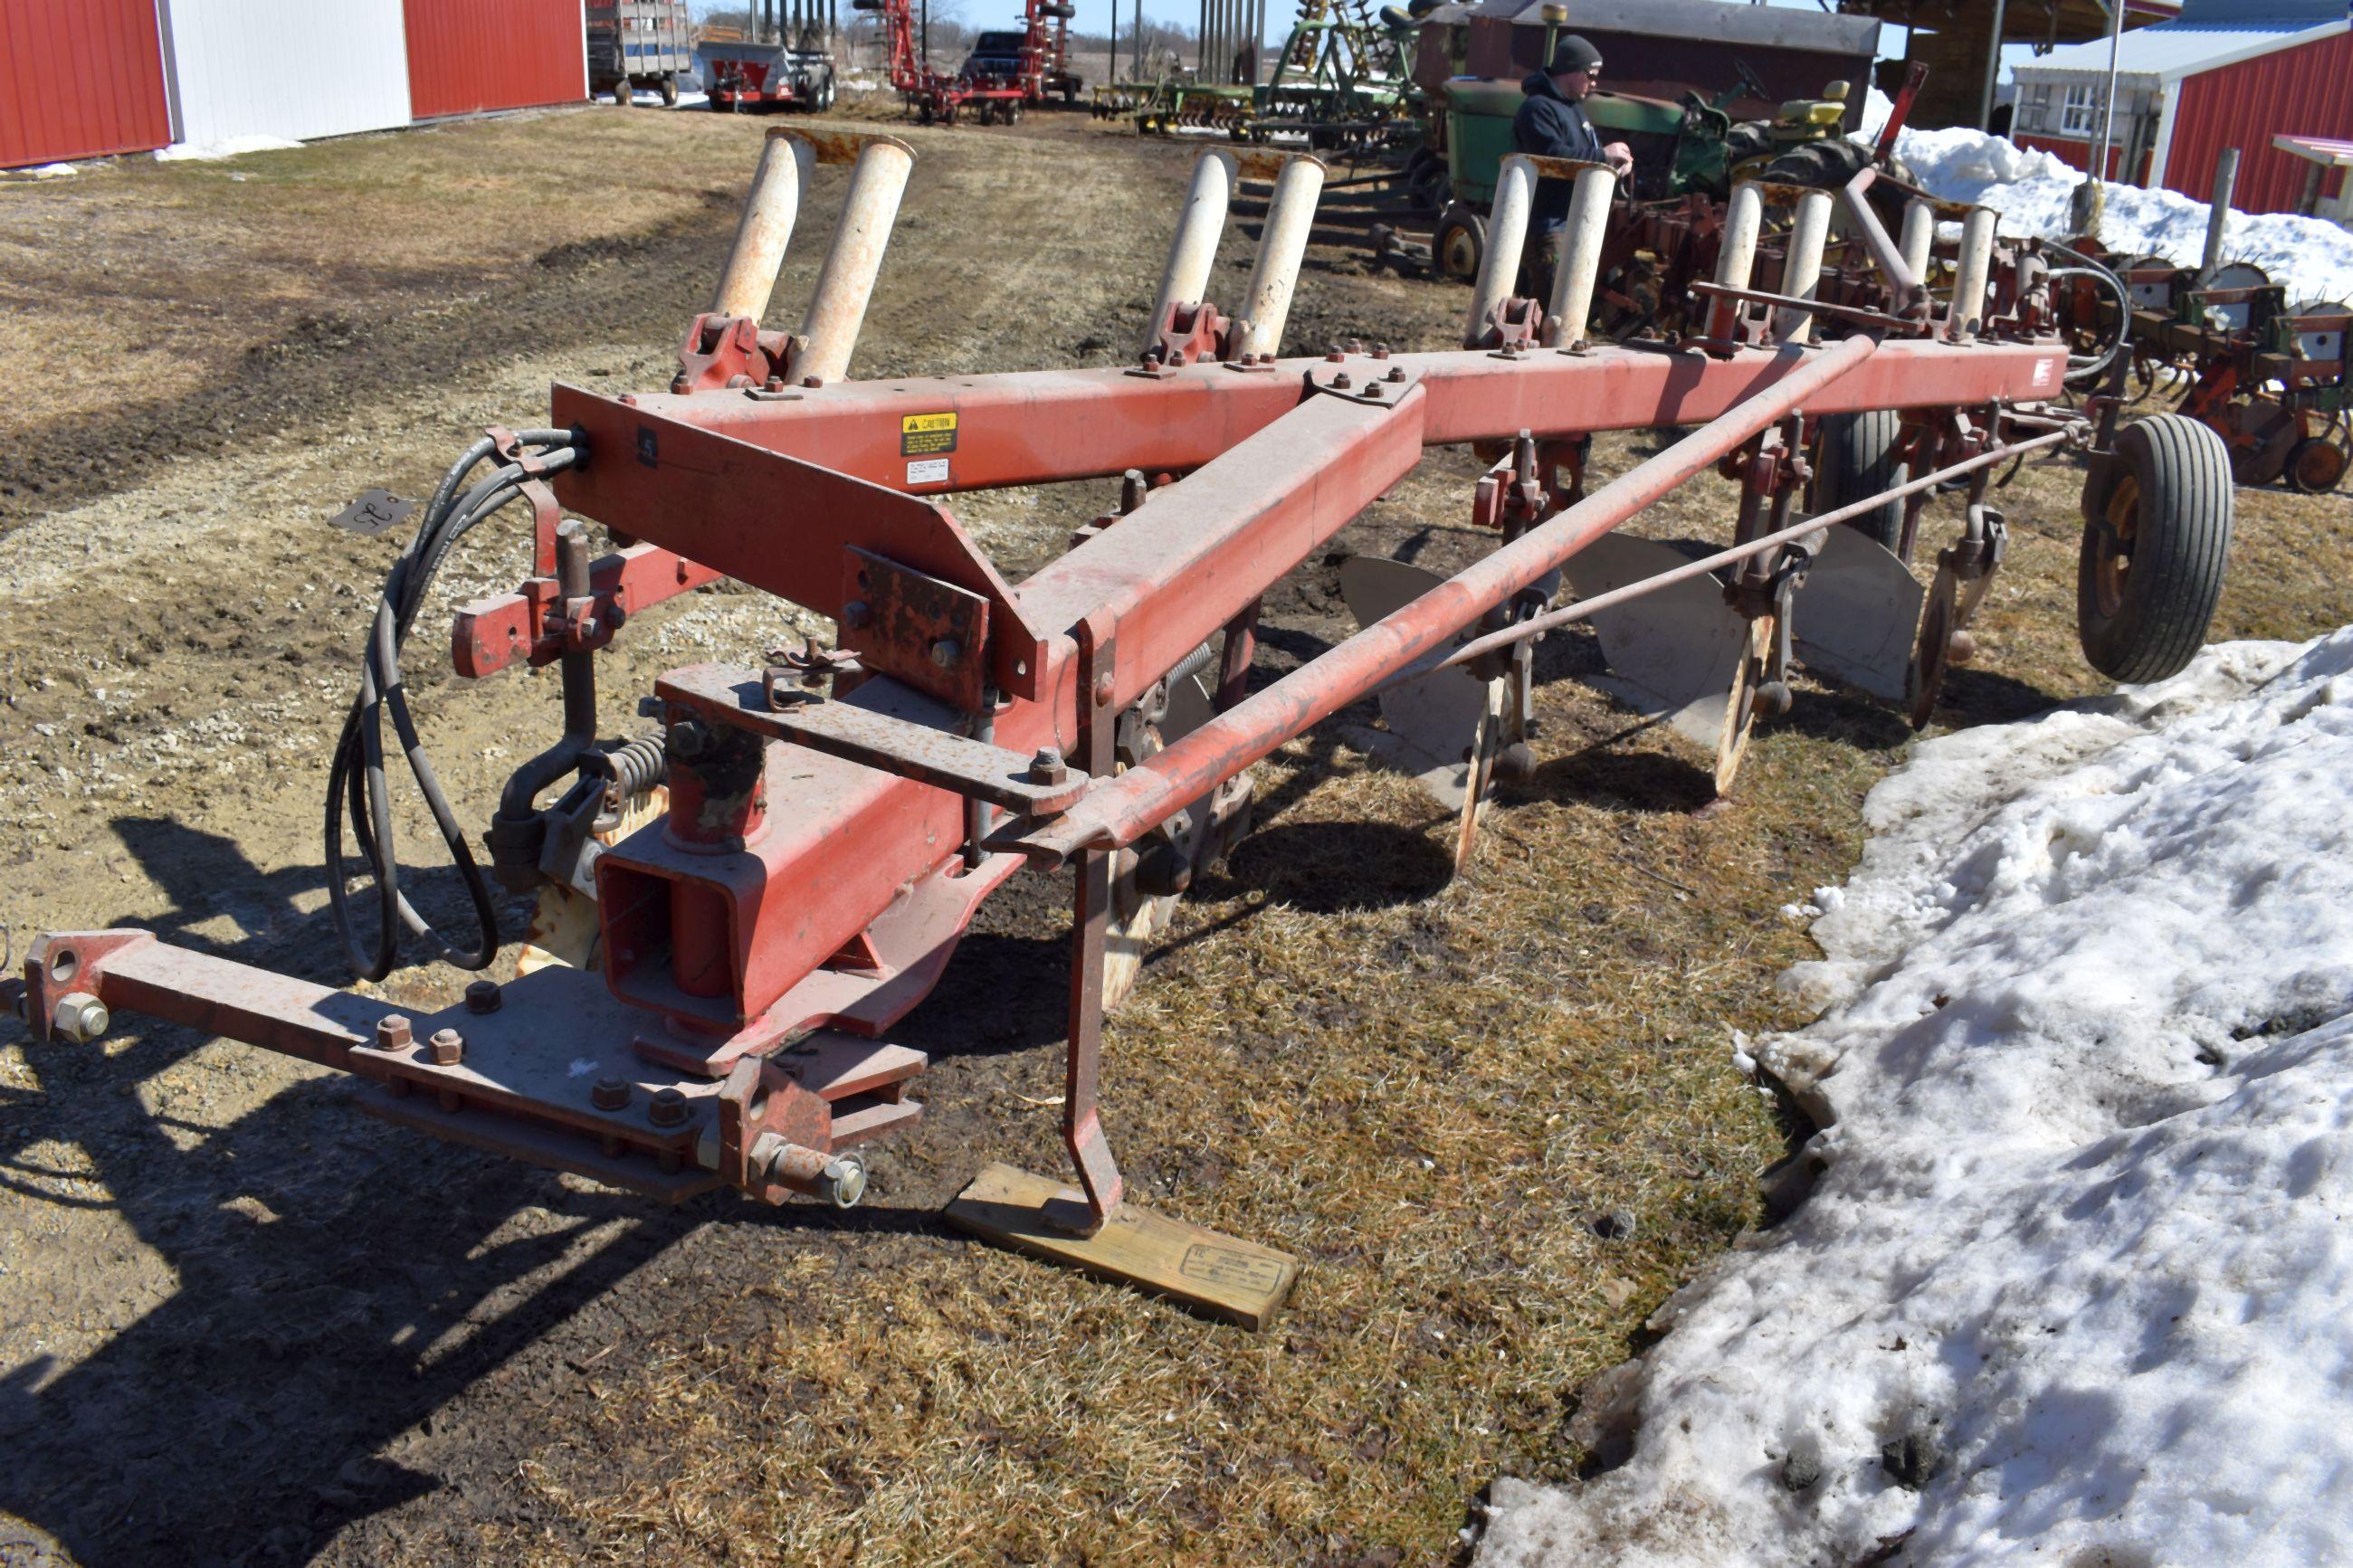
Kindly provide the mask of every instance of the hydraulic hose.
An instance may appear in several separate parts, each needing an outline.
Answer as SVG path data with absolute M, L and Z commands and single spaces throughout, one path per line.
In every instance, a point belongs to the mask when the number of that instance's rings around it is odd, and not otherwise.
M 396 963 L 401 928 L 430 942 L 447 961 L 462 969 L 480 970 L 492 963 L 501 945 L 495 900 L 420 743 L 406 700 L 398 657 L 440 565 L 459 539 L 520 495 L 527 476 L 521 462 L 505 462 L 461 493 L 460 486 L 497 448 L 488 438 L 474 442 L 449 468 L 436 488 L 421 524 L 387 574 L 364 649 L 359 689 L 332 753 L 325 804 L 324 857 L 331 910 L 353 969 L 364 980 L 381 980 Z M 388 714 L 406 763 L 467 889 L 480 934 L 476 945 L 458 947 L 425 921 L 399 888 L 382 726 Z M 358 851 L 375 882 L 379 925 L 372 942 L 364 942 L 355 931 L 346 878 L 343 832 L 346 816 Z M 531 429 L 519 437 L 543 474 L 571 467 L 581 457 L 572 431 Z

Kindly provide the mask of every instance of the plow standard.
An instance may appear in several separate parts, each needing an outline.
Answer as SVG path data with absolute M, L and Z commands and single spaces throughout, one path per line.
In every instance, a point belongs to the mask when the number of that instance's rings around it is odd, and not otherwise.
M 2052 317 L 2052 267 L 1977 213 L 1959 226 L 1947 294 L 1925 286 L 1926 224 L 1892 241 L 1873 211 L 1868 171 L 1841 192 L 1742 186 L 1730 205 L 1700 333 L 1614 346 L 1588 344 L 1609 171 L 1513 161 L 1461 350 L 1411 353 L 1351 344 L 1285 358 L 1283 327 L 1324 174 L 1313 157 L 1281 162 L 1253 272 L 1229 313 L 1208 296 L 1240 161 L 1224 150 L 1201 156 L 1133 364 L 861 383 L 844 378 L 913 157 L 902 142 L 774 132 L 712 307 L 690 324 L 669 390 L 612 396 L 559 384 L 545 428 L 489 431 L 418 510 L 380 499 L 346 515 L 368 531 L 417 519 L 383 593 L 329 784 L 327 859 L 335 918 L 363 978 L 389 973 L 404 935 L 464 971 L 490 969 L 504 946 L 492 882 L 540 900 L 514 981 L 479 979 L 431 1014 L 185 950 L 135 929 L 46 934 L 7 986 L 37 1040 L 90 1042 L 132 1011 L 334 1067 L 365 1081 L 364 1108 L 400 1124 L 674 1202 L 713 1189 L 857 1203 L 866 1143 L 913 1123 L 924 1058 L 885 1037 L 932 988 L 978 904 L 1025 868 L 1075 870 L 1063 1132 L 1075 1186 L 995 1167 L 950 1212 L 987 1235 L 1257 1324 L 1289 1288 L 1288 1258 L 1127 1205 L 1098 1093 L 1103 1022 L 1175 899 L 1250 827 L 1251 764 L 1372 694 L 1384 721 L 1366 743 L 1460 811 L 1457 858 L 1471 852 L 1489 781 L 1532 763 L 1531 647 L 1559 624 L 1593 619 L 1623 695 L 1713 747 L 1718 788 L 1731 788 L 1753 722 L 1785 708 L 1799 665 L 1905 704 L 1924 722 L 2003 552 L 1989 472 L 2036 450 L 2085 455 L 2083 646 L 2103 671 L 2149 679 L 2189 660 L 2219 594 L 2232 492 L 2220 439 L 2176 416 L 2121 427 L 2113 394 L 2063 410 L 2062 385 L 2115 364 L 2073 363 Z M 562 731 L 506 784 L 480 861 L 417 741 L 400 665 L 433 574 L 466 532 L 517 502 L 533 516 L 535 570 L 513 594 L 465 605 L 451 636 L 458 673 L 481 679 L 519 662 L 561 669 Z M 1343 572 L 1364 629 L 1276 680 L 1251 682 L 1260 600 L 1438 447 L 1465 444 L 1493 461 L 1464 503 L 1496 547 L 1454 576 L 1366 558 Z M 660 729 L 619 743 L 600 735 L 596 656 L 642 610 L 723 574 L 834 620 L 835 642 L 670 670 L 639 699 Z M 1002 576 L 943 502 L 958 492 L 1124 476 L 1116 509 L 1077 528 L 1069 552 L 1018 584 Z M 402 891 L 386 773 L 405 759 L 472 899 L 474 931 L 436 931 Z M 843 212 L 799 330 L 762 325 L 814 163 L 852 162 Z M 1694 557 L 1614 531 L 1711 468 L 1741 488 L 1728 546 Z M 1533 180 L 1574 180 L 1568 231 L 1547 298 L 1514 295 Z M 1817 297 L 1834 216 L 1879 269 L 1888 310 Z M 1591 434 L 1664 426 L 1685 432 L 1631 470 L 1588 487 Z M 1953 493 L 1963 515 L 1925 591 L 1909 567 L 1931 500 Z M 1773 289 L 1751 286 L 1761 239 L 1770 238 Z M 586 518 L 607 530 L 611 550 L 593 560 Z

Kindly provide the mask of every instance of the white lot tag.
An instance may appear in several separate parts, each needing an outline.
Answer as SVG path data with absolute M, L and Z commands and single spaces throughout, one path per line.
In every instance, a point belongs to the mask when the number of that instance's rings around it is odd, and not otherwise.
M 950 459 L 940 458 L 908 461 L 906 468 L 906 482 L 911 485 L 946 483 L 950 478 Z

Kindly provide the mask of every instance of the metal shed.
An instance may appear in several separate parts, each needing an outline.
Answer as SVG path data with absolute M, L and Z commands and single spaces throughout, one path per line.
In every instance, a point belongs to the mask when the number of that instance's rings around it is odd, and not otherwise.
M 177 141 L 209 145 L 252 135 L 300 140 L 404 125 L 411 119 L 402 0 L 337 0 L 330 6 L 312 0 L 163 0 L 164 34 Z
M 158 148 L 172 140 L 155 0 L 79 0 L 67 6 L 37 0 L 0 0 L 0 168 Z
M 588 97 L 581 0 L 405 0 L 410 108 L 417 119 L 583 100 Z

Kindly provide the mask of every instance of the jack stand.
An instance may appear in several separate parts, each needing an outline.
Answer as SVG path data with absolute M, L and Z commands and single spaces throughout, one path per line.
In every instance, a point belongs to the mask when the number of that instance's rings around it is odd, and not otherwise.
M 1256 1331 L 1272 1321 L 1298 1276 L 1296 1258 L 1124 1203 L 1124 1183 L 1101 1125 L 1098 1099 L 1105 940 L 1111 903 L 1113 851 L 1096 848 L 1071 857 L 1076 880 L 1069 1037 L 1062 1132 L 1082 1184 L 1076 1188 L 1004 1164 L 991 1164 L 948 1205 L 944 1216 L 955 1226 L 984 1239 L 1094 1276 L 1169 1297 L 1205 1313 Z M 1076 627 L 1083 719 L 1078 749 L 1091 776 L 1104 777 L 1113 770 L 1116 711 L 1110 704 L 1113 647 L 1101 617 L 1092 616 Z

